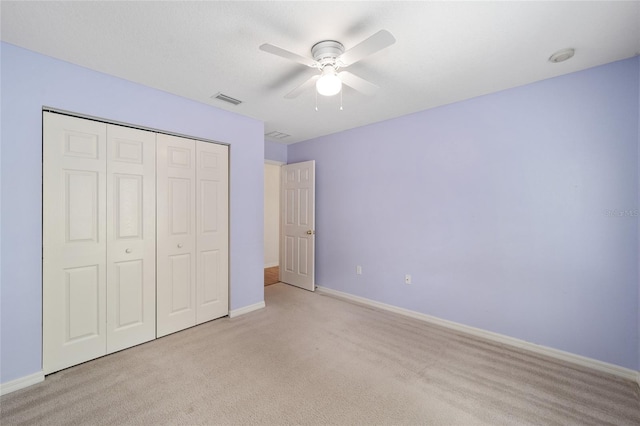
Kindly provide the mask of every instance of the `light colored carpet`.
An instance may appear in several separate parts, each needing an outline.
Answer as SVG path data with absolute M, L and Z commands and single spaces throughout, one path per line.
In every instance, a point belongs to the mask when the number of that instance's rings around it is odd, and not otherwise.
M 277 283 L 265 289 L 267 308 L 232 319 L 224 318 L 48 376 L 43 383 L 1 397 L 1 425 L 28 424 L 64 425 L 180 424 L 278 424 L 491 425 L 640 425 L 639 391 L 635 383 L 451 331 L 402 316 Z

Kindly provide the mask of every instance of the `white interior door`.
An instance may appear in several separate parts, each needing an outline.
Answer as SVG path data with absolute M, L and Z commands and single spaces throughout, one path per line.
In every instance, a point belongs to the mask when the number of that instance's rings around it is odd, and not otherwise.
M 106 354 L 106 138 L 106 124 L 50 113 L 43 113 L 43 348 L 43 371 L 47 374 Z
M 196 182 L 196 162 L 195 141 L 173 136 L 158 134 L 157 139 L 157 312 L 157 338 L 196 324 L 196 222 L 195 218 Z
M 121 126 L 107 125 L 107 132 L 107 246 L 107 352 L 111 353 L 155 338 L 156 305 L 155 282 L 156 265 L 155 261 L 156 251 L 155 206 L 156 182 L 155 133 Z
M 197 183 L 196 210 L 196 242 L 197 258 L 196 262 L 197 276 L 196 299 L 197 324 L 217 318 L 228 315 L 228 163 L 228 146 L 198 141 L 196 145 Z
M 315 244 L 315 161 L 308 161 L 283 166 L 281 170 L 281 180 L 282 184 L 281 197 L 281 218 L 282 240 L 280 246 L 280 280 L 286 283 L 294 285 L 311 291 L 315 290 L 314 270 Z

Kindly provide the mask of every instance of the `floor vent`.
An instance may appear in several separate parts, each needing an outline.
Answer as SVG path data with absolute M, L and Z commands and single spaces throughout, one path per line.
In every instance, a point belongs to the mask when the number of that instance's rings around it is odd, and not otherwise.
M 234 105 L 238 105 L 242 103 L 243 102 L 239 100 L 231 97 L 220 92 L 218 92 L 218 93 L 212 96 L 211 98 L 220 100 Z
M 290 135 L 285 133 L 276 131 L 271 131 L 273 132 L 266 133 L 265 136 L 268 137 L 275 139 L 284 139 L 288 137 L 290 137 Z

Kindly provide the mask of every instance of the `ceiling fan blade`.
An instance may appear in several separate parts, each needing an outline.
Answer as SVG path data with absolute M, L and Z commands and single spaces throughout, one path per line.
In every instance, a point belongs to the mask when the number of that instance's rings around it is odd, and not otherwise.
M 320 75 L 313 75 L 308 79 L 304 82 L 285 95 L 285 98 L 290 99 L 296 98 L 298 96 L 303 92 L 310 88 L 314 86 L 316 82 L 320 77 Z
M 315 67 L 317 63 L 313 59 L 302 56 L 279 47 L 268 43 L 266 43 L 259 46 L 260 50 L 273 54 L 310 67 Z
M 368 96 L 372 96 L 376 93 L 379 88 L 378 86 L 351 73 L 347 71 L 343 71 L 337 74 L 344 84 Z
M 340 56 L 339 60 L 341 61 L 344 67 L 348 66 L 395 43 L 396 40 L 391 33 L 385 30 L 381 30 L 374 34 L 357 45 L 348 50 Z

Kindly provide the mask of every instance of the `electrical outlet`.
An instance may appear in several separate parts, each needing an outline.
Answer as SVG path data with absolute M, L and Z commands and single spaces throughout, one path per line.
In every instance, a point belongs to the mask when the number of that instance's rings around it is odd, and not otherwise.
M 362 273 L 362 269 L 361 265 L 357 265 L 356 268 L 356 273 L 357 275 L 361 275 Z
M 411 275 L 407 274 L 405 276 L 405 282 L 406 284 L 410 284 L 412 283 L 412 279 Z

